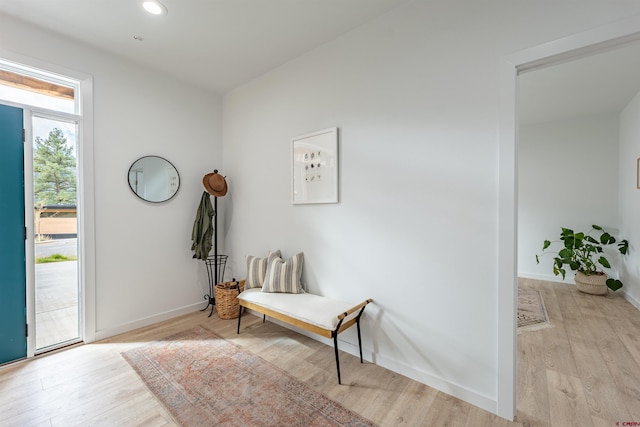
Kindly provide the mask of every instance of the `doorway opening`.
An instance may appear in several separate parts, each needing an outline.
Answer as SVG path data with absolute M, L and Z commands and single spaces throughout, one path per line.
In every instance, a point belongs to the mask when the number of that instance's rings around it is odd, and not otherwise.
M 590 56 L 640 40 L 640 18 L 635 17 L 519 52 L 503 59 L 501 66 L 501 97 L 499 139 L 499 226 L 498 241 L 499 247 L 498 310 L 498 363 L 499 371 L 497 393 L 497 414 L 512 421 L 516 412 L 516 307 L 518 244 L 518 180 L 518 75 L 523 72 L 565 62 L 576 58 Z
M 82 318 L 82 288 L 78 249 L 84 237 L 78 228 L 78 219 L 82 214 L 78 188 L 79 177 L 78 156 L 81 145 L 79 128 L 81 123 L 79 95 L 80 81 L 44 72 L 18 64 L 0 61 L 0 103 L 22 107 L 24 114 L 24 165 L 26 272 L 28 355 L 34 355 L 82 341 L 83 337 Z

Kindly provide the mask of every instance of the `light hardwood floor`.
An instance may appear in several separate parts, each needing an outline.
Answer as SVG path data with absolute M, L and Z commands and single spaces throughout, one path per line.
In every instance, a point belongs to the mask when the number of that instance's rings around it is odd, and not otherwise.
M 640 312 L 623 298 L 620 293 L 610 293 L 605 297 L 582 294 L 574 286 L 560 283 L 520 279 L 519 287 L 541 290 L 553 328 L 521 333 L 518 337 L 518 370 L 517 417 L 524 425 L 539 426 L 609 426 L 640 425 Z
M 511 423 L 457 399 L 370 363 L 360 364 L 357 358 L 342 352 L 341 357 L 344 386 L 336 384 L 333 348 L 269 322 L 263 325 L 259 317 L 246 315 L 241 335 L 235 334 L 236 320 L 221 320 L 215 315 L 208 319 L 205 313 L 197 312 L 95 343 L 0 367 L 0 426 L 114 426 L 156 426 L 175 425 L 173 420 L 120 355 L 122 351 L 197 325 L 202 325 L 269 361 L 337 402 L 383 426 L 457 426 L 466 427 L 499 426 L 611 426 L 640 420 L 640 313 L 616 293 L 605 298 L 581 295 L 570 285 L 524 280 L 520 285 L 541 290 L 554 328 L 518 334 L 518 405 L 517 422 Z

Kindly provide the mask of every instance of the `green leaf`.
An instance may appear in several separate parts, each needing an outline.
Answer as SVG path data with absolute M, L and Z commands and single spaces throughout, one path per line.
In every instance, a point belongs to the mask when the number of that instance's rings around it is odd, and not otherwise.
M 564 248 L 558 252 L 559 257 L 564 258 L 571 258 L 573 257 L 574 251 L 570 248 Z
M 610 234 L 605 232 L 600 237 L 600 241 L 602 244 L 606 244 L 608 243 L 611 236 Z
M 598 260 L 599 263 L 606 268 L 611 268 L 611 266 L 609 262 L 605 257 L 601 256 Z
M 623 285 L 621 281 L 616 279 L 609 278 L 606 282 L 607 286 L 613 291 L 617 291 L 619 289 L 623 287 Z
M 579 263 L 575 261 L 571 261 L 570 263 L 569 261 L 569 265 L 572 270 L 574 270 L 574 271 L 579 269 L 580 265 Z
M 598 244 L 599 242 L 591 236 L 585 236 L 585 240 L 589 241 L 587 242 Z
M 592 228 L 596 230 L 602 231 L 603 230 L 602 227 L 601 227 L 597 225 L 592 225 Z
M 619 252 L 622 254 L 627 254 L 628 250 L 628 241 L 626 240 L 624 240 L 620 242 L 619 241 L 618 246 Z
M 548 240 L 545 240 L 543 244 L 543 248 L 542 249 L 543 251 L 547 249 L 551 244 L 552 243 Z
M 536 263 L 539 264 L 539 258 L 537 254 L 536 253 L 535 259 L 536 257 Z

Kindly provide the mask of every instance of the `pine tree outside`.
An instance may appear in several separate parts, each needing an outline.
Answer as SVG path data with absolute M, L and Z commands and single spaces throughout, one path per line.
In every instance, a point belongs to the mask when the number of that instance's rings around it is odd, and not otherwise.
M 75 146 L 75 125 L 68 124 L 41 118 L 34 118 L 34 191 L 35 225 L 36 239 L 40 241 L 47 240 L 52 235 L 43 233 L 42 228 L 43 217 L 46 212 L 48 222 L 60 222 L 61 218 L 55 219 L 62 207 L 74 207 L 74 222 L 75 220 L 75 208 L 77 204 L 77 186 Z
M 76 161 L 73 151 L 61 129 L 56 127 L 50 131 L 46 140 L 36 135 L 34 143 L 34 186 L 36 206 L 51 205 L 76 205 Z

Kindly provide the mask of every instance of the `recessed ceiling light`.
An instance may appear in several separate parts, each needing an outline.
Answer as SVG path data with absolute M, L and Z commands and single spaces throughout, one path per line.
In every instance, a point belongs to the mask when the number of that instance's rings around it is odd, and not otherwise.
M 156 0 L 145 0 L 141 3 L 144 9 L 151 14 L 156 15 L 165 15 L 168 13 L 167 9 L 163 4 Z

